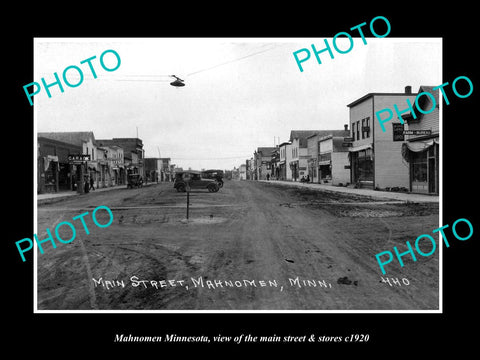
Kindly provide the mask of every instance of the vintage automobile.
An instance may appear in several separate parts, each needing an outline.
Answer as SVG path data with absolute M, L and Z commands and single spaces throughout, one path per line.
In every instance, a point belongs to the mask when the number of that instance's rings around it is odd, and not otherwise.
M 140 174 L 128 174 L 127 179 L 127 188 L 140 187 L 144 186 L 143 185 L 143 180 Z
M 179 192 L 184 192 L 188 190 L 188 186 L 191 189 L 206 189 L 210 192 L 217 192 L 219 189 L 218 183 L 215 180 L 202 177 L 202 172 L 190 170 L 188 171 L 177 172 L 175 177 L 174 188 Z
M 207 179 L 213 179 L 217 181 L 219 187 L 222 188 L 224 184 L 223 177 L 224 177 L 224 173 L 223 170 L 214 169 L 210 169 L 208 170 L 202 171 L 201 176 Z

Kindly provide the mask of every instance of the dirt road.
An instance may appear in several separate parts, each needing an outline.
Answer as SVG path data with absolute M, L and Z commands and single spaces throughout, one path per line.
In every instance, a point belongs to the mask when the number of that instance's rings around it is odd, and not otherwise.
M 398 263 L 387 265 L 385 278 L 398 279 L 400 283 L 384 283 L 374 254 L 397 246 L 403 250 L 406 240 L 414 241 L 420 234 L 430 234 L 438 225 L 438 204 L 389 204 L 368 197 L 277 186 L 273 183 L 262 183 L 250 181 L 228 181 L 218 193 L 195 191 L 190 194 L 190 219 L 186 222 L 186 194 L 175 192 L 171 183 L 162 183 L 139 189 L 121 189 L 78 196 L 38 207 L 38 231 L 40 240 L 46 237 L 45 228 L 53 230 L 60 221 L 71 221 L 73 217 L 102 205 L 109 206 L 114 216 L 114 222 L 107 228 L 96 227 L 90 216 L 84 218 L 90 234 L 85 233 L 79 221 L 74 221 L 78 236 L 69 244 L 58 244 L 57 248 L 46 247 L 45 254 L 38 254 L 38 310 L 104 309 L 119 310 L 407 310 L 433 310 L 439 307 L 439 270 L 438 251 L 430 257 L 421 257 L 415 262 L 405 257 L 405 267 L 401 268 Z M 98 222 L 107 223 L 109 214 L 98 212 Z

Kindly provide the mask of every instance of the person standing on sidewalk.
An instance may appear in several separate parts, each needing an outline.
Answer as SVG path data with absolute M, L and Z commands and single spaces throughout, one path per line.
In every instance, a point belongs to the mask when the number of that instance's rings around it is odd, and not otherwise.
M 90 176 L 90 188 L 93 190 L 95 190 L 94 185 L 94 180 L 92 176 Z

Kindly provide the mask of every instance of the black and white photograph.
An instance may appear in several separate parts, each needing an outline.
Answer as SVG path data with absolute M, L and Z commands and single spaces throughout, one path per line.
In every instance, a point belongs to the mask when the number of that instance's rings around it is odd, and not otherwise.
M 5 231 L 2 292 L 5 305 L 5 352 L 53 358 L 68 356 L 122 358 L 139 357 L 170 357 L 293 356 L 384 357 L 397 352 L 417 358 L 437 356 L 452 348 L 466 353 L 476 344 L 474 322 L 478 236 L 476 166 L 476 108 L 479 82 L 475 49 L 475 7 L 462 4 L 334 4 L 223 4 L 106 4 L 78 4 L 58 7 L 43 3 L 8 12 L 4 27 L 4 96 L 3 223 Z
M 35 105 L 37 206 L 36 311 L 317 311 L 441 311 L 439 244 L 441 171 L 442 43 L 440 38 L 341 37 L 293 39 L 257 38 L 35 38 L 35 82 L 27 89 Z M 378 18 L 374 24 L 389 24 L 387 18 Z

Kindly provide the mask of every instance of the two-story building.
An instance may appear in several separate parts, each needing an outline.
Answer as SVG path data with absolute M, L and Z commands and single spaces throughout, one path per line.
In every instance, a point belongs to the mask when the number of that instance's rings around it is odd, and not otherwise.
M 278 164 L 279 170 L 279 180 L 292 180 L 292 173 L 289 163 L 290 165 L 291 157 L 291 143 L 289 142 L 284 142 L 280 144 L 279 145 L 279 160 Z
M 320 130 L 291 130 L 290 135 L 290 141 L 291 157 L 290 161 L 288 165 L 291 170 L 291 180 L 296 181 L 300 180 L 304 176 L 306 177 L 308 173 L 308 161 L 309 157 L 308 152 L 308 145 L 307 138 L 313 135 L 320 133 Z
M 276 146 L 271 155 L 271 162 L 270 160 L 271 166 L 271 172 L 270 179 L 279 179 L 280 171 L 279 163 L 280 161 L 279 147 L 277 146 Z
M 402 116 L 405 122 L 404 141 L 402 145 L 402 155 L 405 161 L 409 162 L 409 190 L 412 192 L 422 193 L 439 194 L 439 163 L 440 165 L 439 152 L 439 116 L 439 90 L 433 90 L 433 86 L 420 86 L 418 93 L 418 99 L 416 102 L 422 111 L 414 108 L 415 115 L 408 113 Z
M 403 141 L 397 141 L 398 128 L 402 125 L 393 109 L 395 104 L 401 112 L 406 109 L 406 99 L 413 103 L 417 94 L 411 93 L 411 87 L 407 86 L 404 93 L 369 93 L 347 105 L 349 111 L 352 145 L 349 149 L 350 163 L 350 182 L 360 187 L 384 189 L 389 188 L 409 188 L 409 165 L 402 157 L 401 152 Z M 376 112 L 386 108 L 392 109 L 395 115 L 390 121 L 384 124 L 386 130 L 383 131 L 379 122 L 375 116 Z

